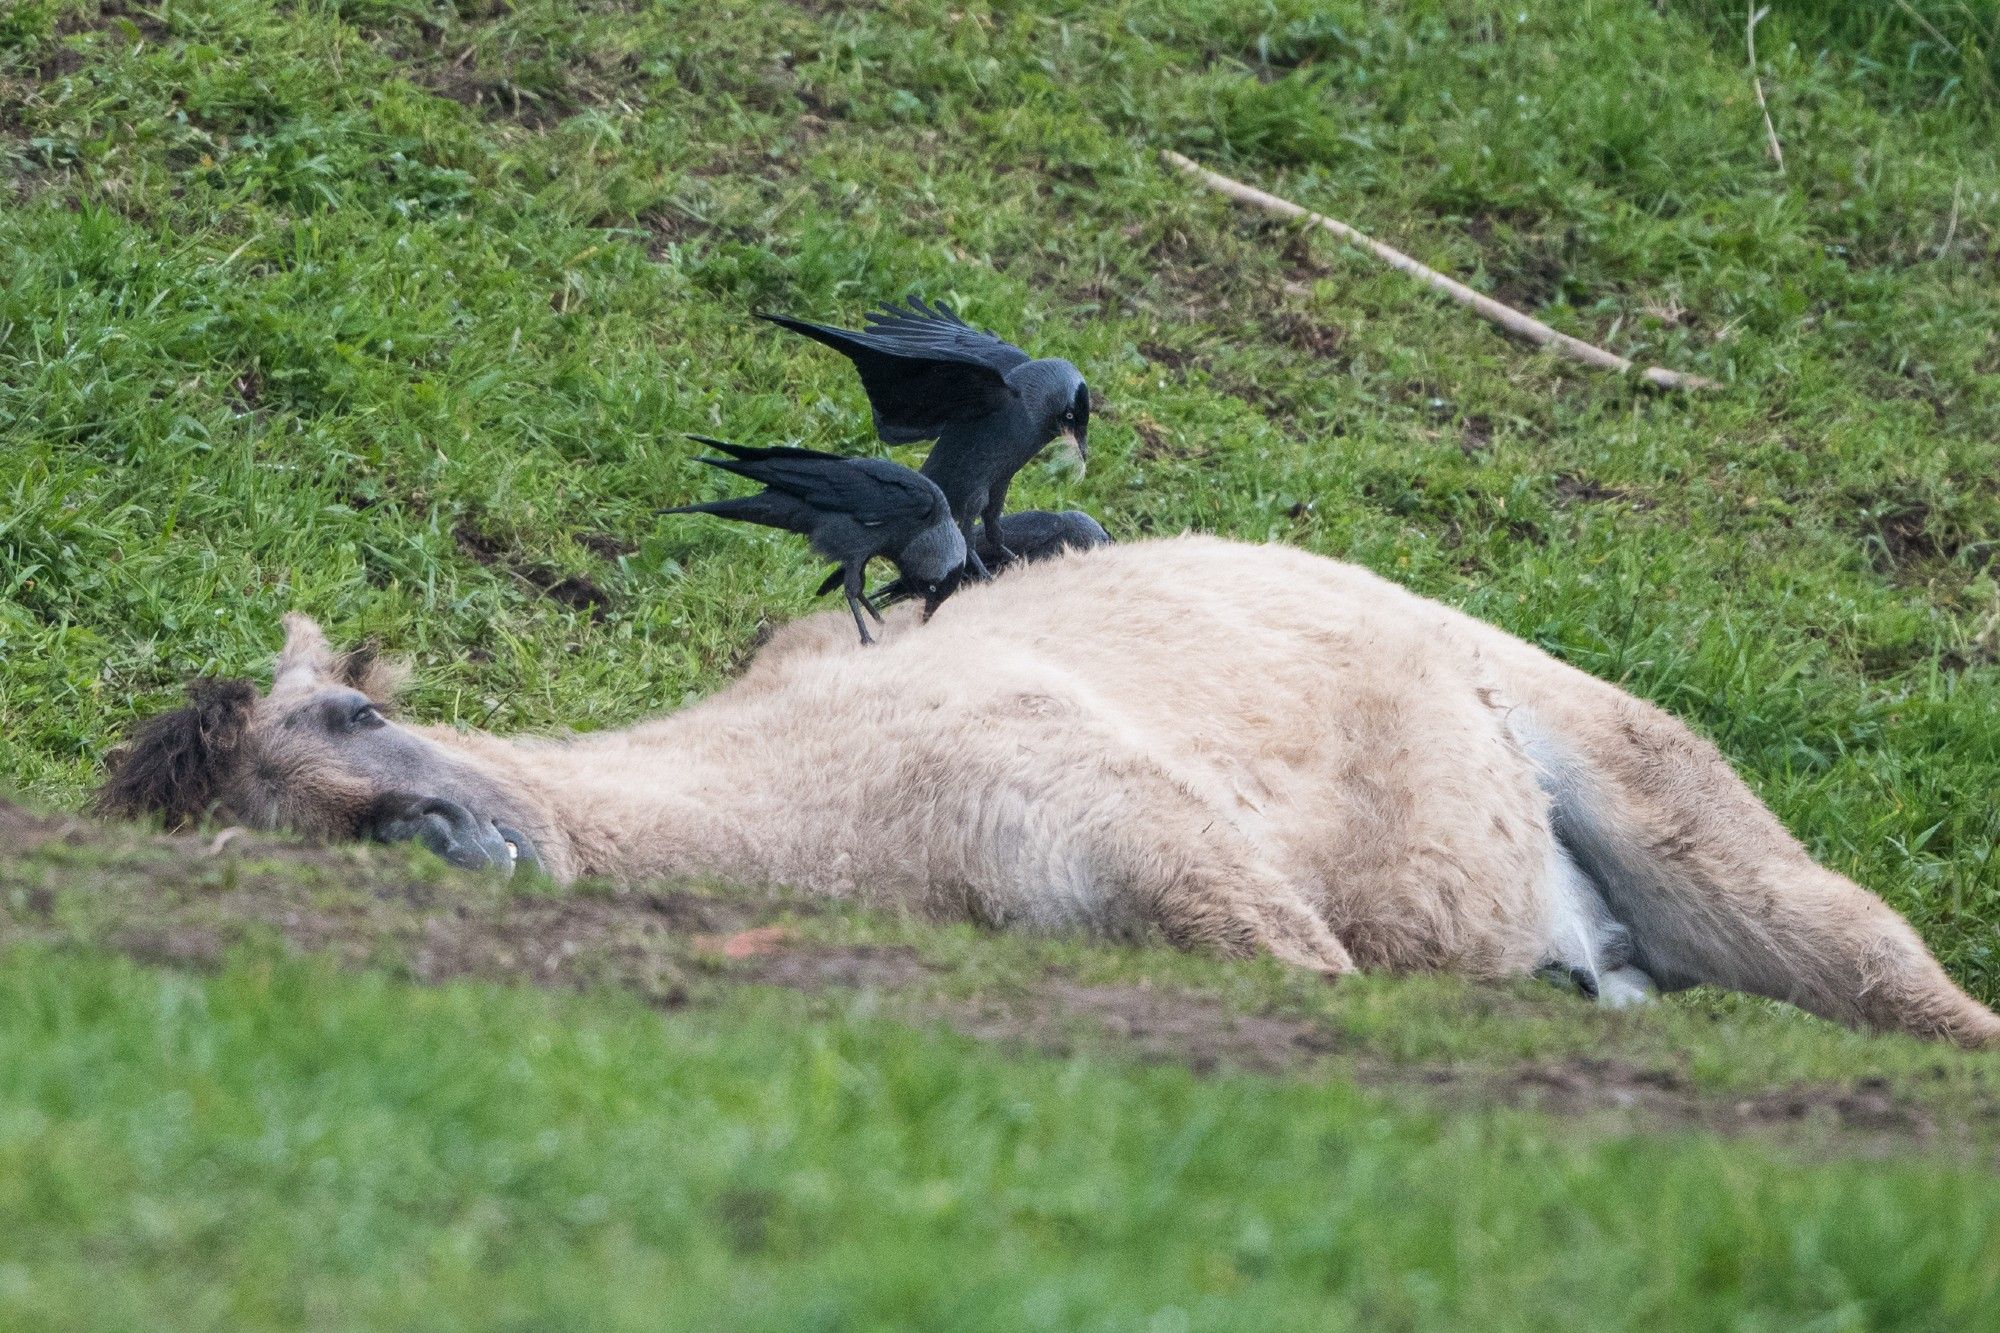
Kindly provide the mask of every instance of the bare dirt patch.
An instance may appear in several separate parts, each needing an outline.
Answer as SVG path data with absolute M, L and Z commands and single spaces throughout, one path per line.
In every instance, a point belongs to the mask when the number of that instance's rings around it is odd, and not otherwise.
M 1850 497 L 1856 511 L 1851 527 L 1865 548 L 1872 567 L 1879 573 L 1897 580 L 1920 580 L 1943 566 L 1961 562 L 1973 575 L 2000 565 L 2000 541 L 1977 520 L 1934 503 L 1912 489 L 1873 494 L 1855 493 Z M 1979 479 L 1953 479 L 1952 488 L 1960 494 L 1977 495 L 1985 486 Z
M 810 992 L 831 988 L 866 989 L 895 989 L 917 985 L 932 976 L 932 969 L 925 965 L 913 950 L 899 946 L 800 944 L 771 951 L 752 964 L 733 970 L 732 977 L 751 984 L 775 985 Z
M 1471 457 L 1491 450 L 1495 434 L 1495 427 L 1491 418 L 1480 414 L 1467 415 L 1461 424 L 1459 446 L 1464 455 Z
M 1201 360 L 1196 354 L 1156 341 L 1147 341 L 1139 344 L 1138 350 L 1147 361 L 1177 372 L 1183 371 L 1191 365 L 1201 365 Z
M 1936 559 L 1945 554 L 1945 544 L 1930 528 L 1931 506 L 1919 501 L 1895 505 L 1880 515 L 1875 526 L 1876 562 L 1879 568 L 1901 568 L 1920 561 Z
M 454 540 L 461 550 L 479 564 L 504 569 L 548 598 L 574 610 L 587 611 L 593 620 L 601 622 L 612 605 L 611 595 L 592 580 L 580 574 L 565 572 L 525 558 L 505 540 L 470 523 L 460 523 L 453 531 Z
M 577 534 L 574 539 L 577 544 L 601 559 L 612 561 L 637 553 L 641 546 L 636 542 L 610 533 L 588 532 Z
M 576 104 L 567 98 L 525 88 L 503 76 L 485 74 L 469 68 L 452 65 L 419 69 L 412 80 L 431 92 L 473 110 L 488 119 L 504 120 L 531 130 L 542 130 L 554 125 L 576 109 Z
M 648 233 L 647 249 L 650 257 L 657 261 L 665 259 L 675 247 L 684 247 L 720 240 L 732 241 L 743 245 L 756 246 L 761 239 L 753 229 L 740 225 L 714 221 L 689 204 L 670 204 L 645 212 L 637 221 Z M 708 173 L 710 163 L 696 169 L 696 174 Z M 727 167 L 716 174 L 733 174 L 734 167 Z
M 1138 986 L 1087 986 L 1053 976 L 1031 992 L 1032 1004 L 962 1003 L 944 1014 L 948 1024 L 969 1036 L 1040 1051 L 1061 1053 L 1108 1043 L 1121 1052 L 1146 1061 L 1181 1064 L 1203 1074 L 1229 1069 L 1274 1075 L 1297 1072 L 1329 1057 L 1339 1057 L 1358 1082 L 1372 1087 L 1415 1088 L 1452 1107 L 1506 1104 L 1571 1117 L 1622 1114 L 1653 1127 L 1736 1133 L 1812 1125 L 1891 1139 L 1930 1141 L 1939 1131 L 1935 1117 L 1916 1100 L 1899 1094 L 1884 1080 L 1864 1080 L 1855 1086 L 1797 1085 L 1735 1098 L 1704 1091 L 1679 1072 L 1593 1057 L 1529 1063 L 1503 1070 L 1395 1063 L 1370 1054 L 1320 1025 L 1281 1016 L 1235 1014 L 1207 998 Z M 1985 1109 L 1985 1118 L 2000 1120 L 2000 1103 Z
M 1482 251 L 1484 273 L 1490 294 L 1505 304 L 1524 311 L 1537 310 L 1565 294 L 1582 245 L 1573 227 L 1553 236 L 1543 230 L 1545 220 L 1532 210 L 1502 206 L 1472 214 L 1463 224 L 1466 236 Z
M 1148 1061 L 1184 1064 L 1201 1074 L 1228 1068 L 1273 1075 L 1297 1069 L 1338 1048 L 1339 1043 L 1317 1025 L 1280 1017 L 1233 1014 L 1206 998 L 1139 985 L 1087 985 L 1053 974 L 1030 989 L 1030 1005 L 1016 999 L 958 1002 L 945 1015 L 951 1026 L 969 1036 L 1045 1052 L 1064 1053 L 1109 1040 L 1126 1053 Z
M 1338 356 L 1347 340 L 1347 330 L 1337 324 L 1321 322 L 1302 312 L 1290 309 L 1279 309 L 1267 319 L 1266 326 L 1271 336 L 1290 347 L 1317 357 L 1346 361 Z
M 1575 473 L 1562 473 L 1553 478 L 1552 488 L 1558 502 L 1565 505 L 1616 502 L 1635 510 L 1643 511 L 1651 507 L 1651 502 L 1641 494 L 1627 488 L 1606 483 Z

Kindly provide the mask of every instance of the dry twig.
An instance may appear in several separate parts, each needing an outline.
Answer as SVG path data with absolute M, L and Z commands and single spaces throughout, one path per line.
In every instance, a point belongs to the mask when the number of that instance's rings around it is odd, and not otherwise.
M 1384 262 L 1454 299 L 1503 329 L 1536 344 L 1549 346 L 1585 363 L 1622 373 L 1637 373 L 1640 381 L 1658 388 L 1703 389 L 1718 387 L 1715 382 L 1702 377 L 1657 367 L 1638 369 L 1632 361 L 1563 333 L 1430 268 L 1407 255 L 1343 223 L 1203 167 L 1175 151 L 1164 150 L 1162 159 L 1220 193 L 1282 217 L 1304 219 L 1366 250 Z
M 1943 48 L 1955 56 L 1960 54 L 1957 45 L 1952 42 L 1906 0 L 1896 0 L 1897 5 L 1911 18 L 1934 40 Z
M 1770 114 L 1761 82 L 1755 47 L 1755 32 L 1758 25 L 1769 12 L 1769 7 L 1757 8 L 1755 0 L 1751 0 L 1746 27 L 1746 41 L 1754 92 L 1763 120 L 1767 138 L 1767 145 L 1779 173 L 1783 175 L 1786 170 L 1781 146 Z

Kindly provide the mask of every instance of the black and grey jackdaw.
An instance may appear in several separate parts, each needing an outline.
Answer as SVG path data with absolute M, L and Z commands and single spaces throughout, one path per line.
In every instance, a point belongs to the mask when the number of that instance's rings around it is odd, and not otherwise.
M 767 313 L 761 317 L 838 350 L 853 362 L 869 398 L 878 435 L 890 445 L 937 439 L 921 471 L 944 491 L 966 543 L 969 567 L 982 578 L 989 573 L 973 541 L 972 520 L 982 519 L 990 547 L 1010 552 L 999 523 L 1012 477 L 1046 445 L 1061 435 L 1085 458 L 1091 397 L 1080 371 L 1066 359 L 1036 359 L 991 333 L 971 328 L 946 307 L 910 297 L 906 308 L 890 305 L 869 314 L 863 331 L 849 331 Z
M 994 572 L 1014 563 L 1033 563 L 1065 553 L 1114 543 L 1108 533 L 1090 514 L 1075 510 L 1058 512 L 1030 510 L 1005 514 L 1000 521 L 1000 531 L 1008 555 L 1000 555 L 1000 547 L 987 545 L 984 530 L 979 535 L 981 556 Z M 875 598 L 887 604 L 918 595 L 920 591 L 899 578 L 877 590 Z M 832 590 L 838 581 L 837 575 L 821 587 L 822 594 Z M 927 612 L 936 608 L 937 600 L 927 602 Z
M 935 483 L 903 465 L 881 458 L 846 457 L 790 447 L 749 448 L 702 436 L 689 437 L 729 456 L 696 460 L 765 485 L 758 494 L 664 509 L 662 514 L 701 513 L 778 528 L 804 535 L 817 552 L 834 563 L 863 645 L 874 642 L 861 613 L 864 608 L 879 622 L 882 617 L 863 592 L 863 572 L 869 559 L 885 556 L 897 566 L 901 582 L 925 598 L 927 615 L 960 579 L 966 558 L 965 543 L 944 495 Z
M 984 531 L 980 533 L 979 553 L 990 562 L 1004 564 L 1011 561 L 1035 562 L 1073 550 L 1083 550 L 1114 543 L 1109 534 L 1093 516 L 1080 510 L 1056 511 L 1026 510 L 1003 515 L 1000 520 L 1000 544 L 990 544 Z

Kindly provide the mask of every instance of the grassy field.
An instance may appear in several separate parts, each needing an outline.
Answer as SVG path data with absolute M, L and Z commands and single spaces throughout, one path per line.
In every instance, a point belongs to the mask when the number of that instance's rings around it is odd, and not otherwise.
M 1812 850 L 1906 912 L 1970 991 L 2000 1001 L 2000 5 L 1778 3 L 1756 36 L 1784 173 L 1769 158 L 1736 8 L 1697 0 L 1549 3 L 1178 0 L 1033 7 L 936 0 L 697 6 L 646 0 L 7 0 L 0 18 L 0 782 L 45 809 L 77 806 L 116 735 L 201 671 L 257 672 L 291 607 L 416 658 L 412 713 L 504 729 L 609 726 L 712 690 L 763 624 L 807 611 L 821 571 L 790 541 L 651 511 L 711 491 L 682 434 L 865 448 L 865 403 L 842 362 L 748 318 L 766 307 L 837 321 L 912 290 L 1084 368 L 1099 399 L 1088 478 L 1026 474 L 1016 503 L 1087 507 L 1121 539 L 1190 528 L 1285 541 L 1366 564 L 1658 701 L 1711 735 Z M 1999 1066 L 1704 995 L 1616 1018 L 1552 993 L 1376 979 L 1324 993 L 1270 969 L 994 938 L 766 905 L 605 923 L 389 859 L 142 844 L 0 816 L 0 1310 L 24 1325 L 132 1327 L 171 1307 L 190 1324 L 712 1326 L 733 1306 L 744 1326 L 1231 1327 L 1979 1327 L 2000 1300 Z M 1724 383 L 1716 393 L 1663 397 L 1527 349 L 1348 250 L 1195 193 L 1154 155 L 1167 146 L 1338 216 L 1582 338 Z M 612 932 L 592 967 L 535 968 L 521 922 Z M 770 956 L 718 963 L 691 936 L 783 928 Z

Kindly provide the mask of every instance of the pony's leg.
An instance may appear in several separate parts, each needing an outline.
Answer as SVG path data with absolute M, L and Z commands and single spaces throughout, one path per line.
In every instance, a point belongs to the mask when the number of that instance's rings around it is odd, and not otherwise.
M 997 743 L 968 753 L 954 745 L 938 769 L 957 799 L 934 806 L 921 836 L 930 859 L 933 896 L 944 883 L 943 910 L 959 909 L 991 924 L 1043 930 L 1081 929 L 1126 939 L 1155 929 L 1175 946 L 1239 958 L 1265 954 L 1326 974 L 1354 971 L 1353 960 L 1305 889 L 1275 871 L 1256 844 L 1229 816 L 1150 758 L 1039 695 L 999 707 L 986 714 L 984 735 Z
M 1240 959 L 1267 953 L 1291 964 L 1334 976 L 1355 971 L 1354 960 L 1305 890 L 1267 867 L 1254 845 L 1228 818 L 1161 773 L 1134 773 L 1129 766 L 1124 773 L 1127 790 L 1115 816 L 1094 821 L 1111 831 L 1095 857 L 1110 870 L 1108 889 L 1176 946 Z
M 1273 876 L 1228 873 L 1184 875 L 1159 886 L 1150 905 L 1151 916 L 1169 942 L 1183 949 L 1210 951 L 1229 958 L 1246 958 L 1266 953 L 1292 965 L 1335 976 L 1357 970 L 1347 950 L 1305 899 Z
M 1969 1046 L 2000 1046 L 2000 1019 L 1953 984 L 1906 921 L 1872 893 L 1814 862 L 1708 742 L 1649 704 L 1585 688 L 1535 701 L 1534 725 L 1558 834 L 1631 934 L 1635 963 L 1667 990 L 1708 983 L 1776 998 L 1850 1025 L 1943 1038 Z

